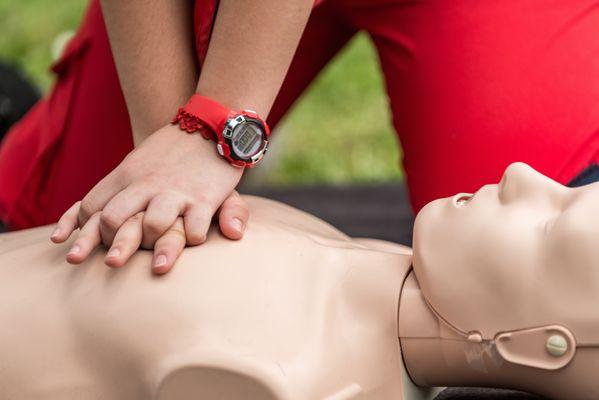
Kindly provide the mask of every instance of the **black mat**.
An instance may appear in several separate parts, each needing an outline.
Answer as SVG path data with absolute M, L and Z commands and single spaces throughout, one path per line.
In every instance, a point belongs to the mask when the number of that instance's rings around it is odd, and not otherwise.
M 39 93 L 37 89 L 27 81 L 21 73 L 14 68 L 0 61 L 0 141 L 10 126 L 20 119 L 35 103 L 39 98 Z
M 544 398 L 523 392 L 498 389 L 482 388 L 448 388 L 439 394 L 434 400 L 542 400 Z
M 239 191 L 246 194 L 253 194 L 281 201 L 315 215 L 330 223 L 347 234 L 354 237 L 368 237 L 388 240 L 410 246 L 411 241 L 413 222 L 413 214 L 408 204 L 407 194 L 402 184 L 387 184 L 385 185 L 376 185 L 338 187 L 322 186 L 282 188 L 249 188 L 241 187 Z

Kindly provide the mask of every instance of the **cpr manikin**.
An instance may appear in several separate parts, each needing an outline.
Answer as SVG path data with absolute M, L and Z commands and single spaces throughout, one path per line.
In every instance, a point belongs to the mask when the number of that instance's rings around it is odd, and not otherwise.
M 50 227 L 0 235 L 0 398 L 15 399 L 324 399 L 419 399 L 432 397 L 435 391 L 414 386 L 484 385 L 522 389 L 559 399 L 599 399 L 599 380 L 594 376 L 599 359 L 599 252 L 593 240 L 599 232 L 599 184 L 576 189 L 566 189 L 521 164 L 510 166 L 500 184 L 485 186 L 473 196 L 463 194 L 431 203 L 417 216 L 413 261 L 410 250 L 387 242 L 351 239 L 320 220 L 274 201 L 248 197 L 252 216 L 243 240 L 231 243 L 213 230 L 205 244 L 185 250 L 173 271 L 159 278 L 149 272 L 151 253 L 140 252 L 124 267 L 115 271 L 104 266 L 102 249 L 84 264 L 74 267 L 63 260 L 69 245 L 57 246 L 47 242 Z

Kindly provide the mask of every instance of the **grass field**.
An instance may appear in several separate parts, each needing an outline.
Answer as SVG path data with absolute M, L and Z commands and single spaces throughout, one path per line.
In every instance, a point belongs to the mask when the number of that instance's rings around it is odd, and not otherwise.
M 398 166 L 398 145 L 392 130 L 382 78 L 378 67 L 376 53 L 366 35 L 360 33 L 323 72 L 293 108 L 278 130 L 266 162 L 253 173 L 252 181 L 284 185 L 303 183 L 338 183 L 387 181 L 401 179 L 401 172 Z M 47 90 L 53 79 L 47 70 L 52 59 L 53 48 L 65 33 L 76 29 L 87 2 L 82 0 L 63 0 L 59 2 L 49 2 L 45 0 L 0 0 L 0 59 L 17 66 L 43 90 Z

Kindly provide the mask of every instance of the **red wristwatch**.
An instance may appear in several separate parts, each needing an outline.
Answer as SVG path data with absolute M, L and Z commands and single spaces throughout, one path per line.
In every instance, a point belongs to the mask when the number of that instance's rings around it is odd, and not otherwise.
M 269 127 L 264 120 L 260 118 L 256 112 L 250 110 L 236 111 L 231 110 L 215 101 L 195 93 L 185 106 L 180 108 L 172 123 L 178 124 L 181 129 L 189 133 L 200 132 L 205 139 L 215 140 L 218 153 L 235 166 L 242 167 L 253 167 L 262 159 L 268 148 Z

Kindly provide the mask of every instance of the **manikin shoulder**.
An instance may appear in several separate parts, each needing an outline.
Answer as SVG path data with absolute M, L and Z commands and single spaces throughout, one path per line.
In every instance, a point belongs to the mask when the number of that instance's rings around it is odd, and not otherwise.
M 238 242 L 226 239 L 212 226 L 206 244 L 185 249 L 173 271 L 163 277 L 154 277 L 150 271 L 152 252 L 140 251 L 123 267 L 117 270 L 107 268 L 103 263 L 106 249 L 98 249 L 87 262 L 75 267 L 66 263 L 64 257 L 71 242 L 58 246 L 48 242 L 51 227 L 0 235 L 1 291 L 7 294 L 6 301 L 20 298 L 19 293 L 28 293 L 30 307 L 15 302 L 13 309 L 31 316 L 32 324 L 22 326 L 28 340 L 35 342 L 37 334 L 48 336 L 49 331 L 68 348 L 73 340 L 87 352 L 64 360 L 76 370 L 81 370 L 81 358 L 89 356 L 96 376 L 103 370 L 108 377 L 118 372 L 130 377 L 132 382 L 145 380 L 163 400 L 184 398 L 208 389 L 203 398 L 217 398 L 210 393 L 228 393 L 227 389 L 244 391 L 242 396 L 231 394 L 230 398 L 291 399 L 289 381 L 303 382 L 302 365 L 332 371 L 336 368 L 325 363 L 349 357 L 359 357 L 359 352 L 344 348 L 365 333 L 372 336 L 363 339 L 371 343 L 387 343 L 380 350 L 381 359 L 388 359 L 389 349 L 396 345 L 396 308 L 399 289 L 411 261 L 410 253 L 399 245 L 367 239 L 355 240 L 314 216 L 274 201 L 247 196 L 251 215 L 244 238 Z M 336 341 L 337 332 L 346 332 L 346 341 Z M 55 346 L 46 351 L 64 354 L 64 349 Z M 327 350 L 332 356 L 319 359 Z M 310 379 L 317 379 L 317 373 L 309 373 Z M 360 358 L 349 360 L 359 365 Z M 102 349 L 102 357 L 98 357 L 97 349 Z
M 192 393 L 199 398 L 294 399 L 321 398 L 358 390 L 363 382 L 370 382 L 368 372 L 352 372 L 342 366 L 347 363 L 358 365 L 365 359 L 380 359 L 381 374 L 392 372 L 399 363 L 388 355 L 397 353 L 396 319 L 399 290 L 411 263 L 411 252 L 407 248 L 387 242 L 370 239 L 353 239 L 315 217 L 277 202 L 255 198 L 247 198 L 253 220 L 244 239 L 229 251 L 230 261 L 244 253 L 255 257 L 252 266 L 239 268 L 234 262 L 221 265 L 216 274 L 209 274 L 195 282 L 203 299 L 200 303 L 210 302 L 211 306 L 199 308 L 195 314 L 203 317 L 203 339 L 168 355 L 161 364 L 155 376 L 157 398 L 164 400 L 184 398 Z M 251 251 L 267 240 L 271 247 L 263 254 Z M 186 265 L 191 260 L 184 257 L 180 266 Z M 377 343 L 365 347 L 362 343 Z
M 410 257 L 412 256 L 412 249 L 406 246 L 383 240 L 368 238 L 353 238 L 347 235 L 332 225 L 313 215 L 280 202 L 255 196 L 243 195 L 244 200 L 249 204 L 252 227 L 281 227 L 291 235 L 296 234 L 314 238 L 323 245 L 340 245 L 347 248 L 366 248 L 376 251 L 400 254 Z

